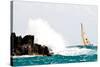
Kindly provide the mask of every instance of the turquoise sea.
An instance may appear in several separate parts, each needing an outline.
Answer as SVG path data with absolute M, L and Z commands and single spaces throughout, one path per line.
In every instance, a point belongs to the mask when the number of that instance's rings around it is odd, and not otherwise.
M 86 46 L 88 47 L 80 46 L 73 46 L 65 48 L 68 49 L 66 48 L 71 49 L 69 48 L 73 49 L 71 48 L 75 49 L 73 48 L 77 49 L 76 48 L 80 49 L 81 52 L 82 49 L 83 53 L 81 53 L 78 51 L 76 49 L 76 53 L 79 53 L 77 54 L 69 55 L 69 53 L 65 55 L 55 54 L 51 56 L 39 56 L 29 57 L 25 57 L 13 58 L 12 60 L 13 66 L 22 66 L 33 65 L 37 65 L 52 64 L 61 64 L 65 63 L 63 64 L 68 63 L 73 63 L 88 62 L 92 62 L 97 61 L 97 46 Z

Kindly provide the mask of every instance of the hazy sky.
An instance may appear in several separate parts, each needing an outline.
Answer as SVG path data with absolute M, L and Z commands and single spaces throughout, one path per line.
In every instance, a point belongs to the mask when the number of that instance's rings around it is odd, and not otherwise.
M 24 35 L 22 36 L 26 35 L 26 33 L 28 29 L 28 24 L 29 18 L 31 18 L 35 19 L 40 18 L 49 22 L 50 26 L 64 37 L 64 39 L 69 41 L 72 44 L 80 44 L 82 42 L 81 39 L 80 27 L 80 23 L 83 23 L 84 27 L 84 29 L 86 32 L 89 38 L 92 43 L 97 43 L 97 23 L 98 25 L 97 21 L 98 23 L 97 14 L 97 6 L 85 5 L 77 5 L 67 4 L 63 4 L 47 3 L 31 2 L 22 2 L 16 1 L 15 3 L 14 1 L 13 18 L 13 31 L 16 32 L 17 35 Z

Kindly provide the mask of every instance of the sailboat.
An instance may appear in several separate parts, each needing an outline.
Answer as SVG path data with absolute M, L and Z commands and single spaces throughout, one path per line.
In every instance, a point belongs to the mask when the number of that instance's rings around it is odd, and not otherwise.
M 93 46 L 93 43 L 92 45 L 87 35 L 84 31 L 83 28 L 83 24 L 81 22 L 81 34 L 83 45 L 84 46 L 88 47 L 89 46 Z

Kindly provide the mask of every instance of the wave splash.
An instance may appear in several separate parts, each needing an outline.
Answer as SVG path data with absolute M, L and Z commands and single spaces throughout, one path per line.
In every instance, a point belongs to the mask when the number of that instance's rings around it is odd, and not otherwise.
M 29 31 L 28 32 L 29 34 L 33 34 L 35 37 L 35 43 L 39 43 L 39 44 L 48 46 L 52 51 L 56 54 L 60 52 L 65 50 L 66 48 L 66 44 L 65 46 L 66 42 L 62 36 L 60 35 L 62 34 L 57 33 L 50 25 L 48 22 L 40 18 L 38 19 L 33 20 L 31 17 L 29 20 L 29 25 L 28 23 L 29 30 L 28 28 Z
M 67 47 L 67 44 L 69 44 L 68 41 L 65 41 L 62 35 L 57 32 L 52 28 L 48 22 L 40 18 L 36 19 L 29 18 L 31 19 L 29 19 L 28 30 L 28 34 L 34 35 L 35 37 L 35 43 L 38 43 L 39 44 L 48 46 L 52 51 L 54 54 L 67 55 L 67 56 L 72 55 L 78 55 L 89 54 L 96 53 L 96 51 L 91 49 L 81 48 L 76 47 L 70 48 Z

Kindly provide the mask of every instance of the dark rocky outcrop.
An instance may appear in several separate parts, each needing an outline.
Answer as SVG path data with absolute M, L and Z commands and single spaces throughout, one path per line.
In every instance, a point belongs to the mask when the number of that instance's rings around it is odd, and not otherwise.
M 51 56 L 50 52 L 47 46 L 42 46 L 41 44 L 35 43 L 34 42 L 34 35 L 27 35 L 22 38 L 21 36 L 16 36 L 16 34 L 15 33 L 11 33 L 11 54 L 12 56 L 17 55 L 42 55 Z

